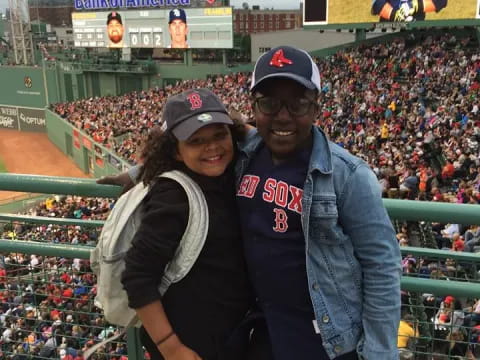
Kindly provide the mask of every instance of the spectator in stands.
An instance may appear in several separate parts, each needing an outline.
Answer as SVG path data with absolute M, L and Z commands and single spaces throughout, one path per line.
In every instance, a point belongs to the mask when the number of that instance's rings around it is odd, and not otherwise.
M 415 340 L 418 335 L 418 330 L 415 324 L 415 320 L 414 316 L 410 314 L 406 314 L 400 321 L 398 332 L 397 345 L 399 352 L 401 360 L 406 360 L 413 359 L 414 355 L 413 350 L 415 350 Z
M 465 233 L 465 244 L 464 251 L 473 252 L 475 252 L 475 247 L 476 247 L 480 246 L 480 226 L 476 225 L 472 225 Z
M 475 303 L 474 304 L 471 309 L 471 312 L 466 315 L 465 318 L 465 322 L 466 326 L 474 327 L 475 326 L 480 325 L 480 298 L 477 298 Z
M 163 117 L 167 131 L 152 134 L 143 153 L 145 164 L 140 175 L 143 182 L 152 187 L 144 204 L 146 210 L 126 257 L 125 270 L 122 275 L 122 282 L 128 294 L 129 306 L 135 310 L 142 323 L 141 338 L 152 359 L 233 359 L 240 355 L 238 349 L 228 349 L 227 342 L 251 306 L 250 289 L 242 250 L 240 225 L 234 199 L 234 176 L 231 164 L 234 158 L 236 137 L 232 133 L 233 123 L 220 99 L 206 88 L 186 91 L 168 98 Z M 204 246 L 193 266 L 182 280 L 171 285 L 162 297 L 158 290 L 158 286 L 165 272 L 166 265 L 172 260 L 189 221 L 189 204 L 184 188 L 174 181 L 158 177 L 162 172 L 177 170 L 189 175 L 198 185 L 206 197 L 210 222 Z
M 374 175 L 360 160 L 328 142 L 323 132 L 312 126 L 317 112 L 316 97 L 321 89 L 319 73 L 307 52 L 289 47 L 279 47 L 263 55 L 257 62 L 252 86 L 254 98 L 253 105 L 258 132 L 253 130 L 243 151 L 243 158 L 239 163 L 244 173 L 237 192 L 241 211 L 247 260 L 250 271 L 262 275 L 254 280 L 254 286 L 260 305 L 265 313 L 274 355 L 277 359 L 299 356 L 303 359 L 329 356 L 344 360 L 357 358 L 357 349 L 368 357 L 397 358 L 397 348 L 392 340 L 396 337 L 400 311 L 399 278 L 400 274 L 398 244 L 382 203 Z M 356 278 L 342 268 L 344 257 L 340 259 L 332 253 L 325 254 L 334 270 L 336 279 L 331 280 L 328 275 L 332 270 L 321 269 L 321 264 L 313 260 L 327 244 L 323 242 L 345 241 L 345 246 L 355 249 L 356 257 L 350 260 L 364 275 L 363 286 L 379 292 L 381 280 L 382 295 L 365 297 L 359 293 L 355 302 L 335 290 L 335 296 L 324 294 L 322 301 L 330 304 L 347 303 L 351 314 L 363 315 L 357 322 L 365 323 L 358 333 L 351 333 L 335 346 L 319 336 L 321 331 L 339 333 L 343 329 L 355 329 L 352 319 L 342 318 L 343 310 L 326 312 L 312 307 L 312 302 L 317 303 L 319 292 L 328 291 L 322 288 L 311 290 L 307 285 L 305 267 L 313 267 L 308 276 L 310 282 L 325 281 L 345 286 Z M 309 255 L 307 260 L 303 257 L 305 241 L 297 206 L 300 202 L 314 206 L 311 197 L 315 187 L 322 187 L 324 192 L 329 188 L 334 197 L 333 182 L 340 181 L 338 177 L 345 176 L 369 192 L 349 192 L 344 194 L 341 208 L 322 205 L 315 214 L 319 219 L 311 219 L 310 228 L 322 228 L 329 235 L 323 240 L 312 236 L 309 241 L 319 253 Z M 254 195 L 259 182 L 250 183 L 251 179 L 266 180 L 270 175 L 261 171 L 271 171 L 273 177 L 286 180 L 293 198 L 281 205 L 279 198 L 274 196 L 276 186 L 266 188 L 267 193 L 261 199 L 261 191 Z M 310 163 L 310 156 L 323 174 L 332 174 L 332 161 L 337 167 L 332 178 L 316 179 L 307 192 L 302 190 Z M 283 237 L 299 240 L 295 250 L 269 245 L 269 240 Z M 331 216 L 344 219 L 342 231 L 338 232 L 331 228 L 337 221 L 325 223 L 319 221 L 324 211 L 328 211 Z M 369 209 L 376 214 L 359 217 L 354 204 L 370 204 Z M 365 319 L 367 308 L 383 308 L 388 317 L 380 319 L 374 314 Z M 281 341 L 293 324 L 299 329 L 289 341 Z M 282 256 L 290 256 L 296 270 L 283 267 Z M 295 289 L 295 295 L 285 301 L 283 288 Z M 383 270 L 379 279 L 373 264 L 381 259 Z M 347 176 L 345 162 L 350 163 L 358 172 Z M 247 241 L 260 236 L 264 241 L 254 244 Z M 273 259 L 271 251 L 264 251 L 262 245 L 279 253 Z M 311 317 L 323 320 L 311 328 Z M 273 175 L 275 166 L 279 167 L 280 173 Z M 377 241 L 381 241 L 382 246 L 371 247 Z M 270 226 L 272 210 L 276 216 Z M 346 238 L 338 239 L 339 233 L 346 234 Z M 274 200 L 279 209 L 263 203 L 273 204 Z M 362 244 L 368 237 L 369 247 Z M 282 278 L 282 285 L 277 284 L 278 278 Z M 337 320 L 331 321 L 330 316 L 335 316 Z M 265 199 L 272 194 L 272 201 Z M 259 219 L 251 224 L 250 219 Z M 375 224 L 369 223 L 375 217 Z M 356 306 L 363 302 L 361 309 Z M 290 285 L 285 285 L 286 278 Z M 364 305 L 371 302 L 371 307 Z M 337 161 L 339 155 L 343 160 Z M 386 292 L 392 295 L 385 297 Z

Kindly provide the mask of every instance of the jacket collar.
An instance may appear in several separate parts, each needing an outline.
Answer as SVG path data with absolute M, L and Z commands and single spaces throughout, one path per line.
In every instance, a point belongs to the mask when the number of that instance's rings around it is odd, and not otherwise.
M 309 173 L 310 173 L 317 169 L 320 173 L 327 174 L 331 174 L 333 170 L 332 163 L 332 156 L 329 142 L 324 132 L 316 126 L 312 126 L 313 140 L 313 144 L 312 153 L 310 158 Z M 240 152 L 250 159 L 258 150 L 263 141 L 256 129 L 249 132 L 243 146 L 240 146 Z

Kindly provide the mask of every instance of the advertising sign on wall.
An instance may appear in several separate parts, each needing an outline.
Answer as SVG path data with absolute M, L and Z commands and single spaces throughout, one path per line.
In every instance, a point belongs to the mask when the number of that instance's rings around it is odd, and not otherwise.
M 43 110 L 24 108 L 18 108 L 19 130 L 23 131 L 36 132 L 45 132 L 46 128 L 45 111 Z
M 0 128 L 3 129 L 13 129 L 18 130 L 18 111 L 16 107 L 14 107 L 0 106 Z
M 79 149 L 81 148 L 80 141 L 80 133 L 77 129 L 73 129 L 73 144 L 75 148 Z
M 122 164 L 120 160 L 114 156 L 110 154 L 108 156 L 108 162 L 117 169 L 121 171 L 122 169 Z
M 41 109 L 6 106 L 0 105 L 0 128 L 17 130 L 31 132 L 46 132 L 45 110 Z
M 83 146 L 89 150 L 92 150 L 92 143 L 88 138 L 84 137 L 82 139 Z

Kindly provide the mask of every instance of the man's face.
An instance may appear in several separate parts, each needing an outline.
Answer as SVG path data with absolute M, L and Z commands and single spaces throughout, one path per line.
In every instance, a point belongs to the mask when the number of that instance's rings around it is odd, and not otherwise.
M 111 19 L 107 26 L 107 31 L 109 38 L 112 42 L 116 44 L 120 42 L 122 40 L 124 31 L 123 26 L 118 20 L 115 19 Z
M 185 48 L 186 46 L 186 37 L 188 30 L 188 26 L 182 20 L 178 19 L 172 21 L 169 25 L 169 30 L 171 37 L 171 47 L 174 48 L 174 47 Z
M 311 129 L 315 119 L 317 108 L 314 104 L 316 100 L 315 92 L 307 89 L 292 79 L 270 79 L 254 94 L 254 98 L 269 97 L 283 102 L 279 111 L 269 115 L 264 113 L 259 105 L 258 100 L 254 108 L 254 114 L 258 131 L 266 143 L 272 154 L 272 159 L 280 161 L 289 157 L 302 148 L 311 144 Z M 290 103 L 290 110 L 295 110 L 295 104 L 302 103 L 305 113 L 301 115 L 295 115 L 290 113 L 285 105 L 285 101 Z

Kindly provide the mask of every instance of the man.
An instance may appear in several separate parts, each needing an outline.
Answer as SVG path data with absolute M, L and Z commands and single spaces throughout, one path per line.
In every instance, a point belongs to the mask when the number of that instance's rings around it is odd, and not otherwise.
M 188 48 L 187 37 L 188 29 L 186 16 L 186 12 L 181 8 L 172 9 L 169 13 L 169 25 L 168 27 L 171 39 L 171 43 L 168 48 Z
M 394 230 L 383 205 L 379 183 L 367 164 L 328 140 L 323 132 L 313 125 L 318 114 L 317 98 L 321 88 L 318 67 L 305 51 L 283 45 L 273 49 L 261 56 L 256 63 L 252 80 L 253 108 L 258 131 L 251 130 L 245 143 L 240 150 L 237 165 L 237 193 L 243 230 L 246 261 L 259 306 L 264 311 L 274 360 L 343 360 L 358 359 L 358 355 L 367 360 L 398 360 L 397 331 L 400 319 L 400 254 Z M 99 183 L 121 183 L 121 178 L 105 179 Z
M 124 30 L 122 19 L 119 13 L 115 11 L 109 13 L 107 20 L 107 33 L 110 40 L 110 47 L 123 47 L 123 41 L 122 43 L 123 38 Z
M 400 314 L 400 254 L 394 231 L 383 205 L 378 181 L 366 163 L 329 141 L 321 130 L 313 125 L 318 114 L 317 96 L 321 90 L 318 68 L 307 52 L 291 47 L 283 46 L 270 50 L 258 59 L 252 77 L 253 110 L 258 132 L 253 132 L 242 149 L 237 164 L 237 174 L 240 179 L 237 194 L 242 219 L 246 260 L 258 301 L 265 314 L 275 360 L 284 360 L 296 358 L 304 360 L 357 359 L 357 353 L 366 359 L 398 359 L 396 340 Z
M 425 20 L 426 13 L 433 12 L 438 12 L 447 6 L 447 0 L 372 0 L 372 15 L 380 15 L 380 22 L 388 21 L 395 22 L 401 22 L 417 20 Z

